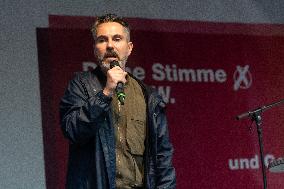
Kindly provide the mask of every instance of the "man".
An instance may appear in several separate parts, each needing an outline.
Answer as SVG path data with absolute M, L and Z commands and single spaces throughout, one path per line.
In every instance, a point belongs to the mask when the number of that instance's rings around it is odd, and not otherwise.
M 98 61 L 99 65 L 95 70 L 87 72 L 79 73 L 70 83 L 60 103 L 60 109 L 61 125 L 63 133 L 70 141 L 68 169 L 66 187 L 69 189 L 93 189 L 122 188 L 126 189 L 131 188 L 164 188 L 168 189 L 175 188 L 176 182 L 175 171 L 172 165 L 172 157 L 173 149 L 169 139 L 167 124 L 165 113 L 165 105 L 160 96 L 150 88 L 146 86 L 130 74 L 125 72 L 125 67 L 127 59 L 133 49 L 133 45 L 130 41 L 130 31 L 128 25 L 125 21 L 113 14 L 108 14 L 98 18 L 92 29 L 94 40 L 94 51 Z M 126 97 L 124 102 L 119 101 L 116 94 L 116 90 L 118 83 L 125 83 L 124 90 Z M 120 64 L 110 69 L 110 64 L 116 61 Z

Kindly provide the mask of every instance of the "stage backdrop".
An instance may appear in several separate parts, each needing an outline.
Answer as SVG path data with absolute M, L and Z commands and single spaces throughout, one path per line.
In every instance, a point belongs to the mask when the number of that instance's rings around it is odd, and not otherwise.
M 128 62 L 128 70 L 147 84 L 155 86 L 167 103 L 167 113 L 171 140 L 174 146 L 174 164 L 177 174 L 177 189 L 199 189 L 258 188 L 262 188 L 262 177 L 257 133 L 255 125 L 248 119 L 237 121 L 234 117 L 241 113 L 284 98 L 284 47 L 283 26 L 277 25 L 246 25 L 162 20 L 128 19 L 132 27 L 131 37 L 134 44 L 134 50 Z M 37 28 L 38 44 L 40 84 L 41 92 L 45 162 L 47 185 L 49 189 L 64 189 L 68 152 L 68 143 L 60 131 L 58 105 L 69 80 L 74 77 L 74 72 L 93 69 L 96 65 L 93 53 L 92 38 L 89 30 L 94 17 L 81 17 L 57 16 L 51 15 L 50 20 L 50 28 Z M 263 113 L 264 154 L 266 162 L 284 156 L 284 106 L 278 106 Z M 267 171 L 268 187 L 272 189 L 284 188 L 284 173 L 272 173 Z

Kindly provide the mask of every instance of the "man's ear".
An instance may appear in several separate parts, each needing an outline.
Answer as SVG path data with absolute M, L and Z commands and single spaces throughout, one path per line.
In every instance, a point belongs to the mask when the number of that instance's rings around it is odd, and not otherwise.
M 133 48 L 133 43 L 132 42 L 128 42 L 128 48 L 129 52 L 128 50 L 128 57 L 131 53 Z
M 94 41 L 93 46 L 93 52 L 96 57 L 96 45 Z

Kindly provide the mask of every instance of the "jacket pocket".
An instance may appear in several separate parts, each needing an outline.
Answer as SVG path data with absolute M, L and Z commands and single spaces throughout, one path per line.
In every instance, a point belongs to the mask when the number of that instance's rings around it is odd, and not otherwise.
M 142 156 L 144 152 L 145 148 L 144 142 L 146 133 L 145 132 L 145 121 L 141 120 L 143 119 L 132 118 L 128 120 L 127 121 L 126 138 L 127 144 L 129 148 L 131 154 L 136 155 Z

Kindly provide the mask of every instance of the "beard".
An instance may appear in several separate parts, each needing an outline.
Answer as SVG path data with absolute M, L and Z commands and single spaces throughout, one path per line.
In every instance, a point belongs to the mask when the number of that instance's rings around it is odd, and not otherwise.
M 102 60 L 101 62 L 99 59 L 99 66 L 100 66 L 102 71 L 105 73 L 110 69 L 110 63 L 106 63 L 108 62 Z M 125 67 L 127 59 L 126 57 L 124 60 L 118 60 L 120 67 L 121 69 L 125 71 Z
M 121 69 L 122 68 L 125 72 L 125 68 L 127 60 L 128 57 L 123 57 L 125 58 L 120 59 L 117 53 L 112 50 L 107 51 L 104 55 L 98 56 L 97 54 L 97 58 L 99 65 L 100 66 L 102 71 L 106 74 L 107 72 L 110 68 L 110 62 L 106 60 L 108 59 L 106 58 L 116 58 L 119 63 Z

